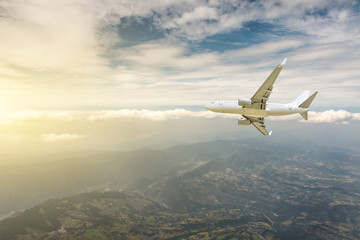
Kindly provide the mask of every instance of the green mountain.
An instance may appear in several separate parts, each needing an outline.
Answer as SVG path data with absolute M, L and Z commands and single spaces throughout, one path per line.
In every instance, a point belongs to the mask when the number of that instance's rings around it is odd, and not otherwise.
M 82 154 L 56 161 L 50 161 L 45 163 L 23 166 L 0 166 L 0 190 L 1 194 L 0 203 L 0 216 L 15 211 L 31 207 L 44 201 L 51 198 L 60 198 L 84 192 L 109 189 L 119 190 L 124 189 L 130 184 L 144 178 L 157 178 L 169 173 L 171 169 L 175 168 L 178 170 L 185 168 L 186 169 L 192 165 L 192 160 L 195 153 L 191 151 L 181 153 L 179 148 L 162 150 L 142 150 L 131 152 L 107 152 Z
M 295 146 L 288 144 L 269 144 L 260 147 L 254 143 L 250 144 L 239 144 L 235 150 L 225 151 L 219 146 L 220 153 L 214 158 L 203 158 L 208 160 L 195 168 L 187 171 L 181 171 L 177 174 L 163 177 L 153 182 L 145 188 L 137 191 L 170 207 L 182 211 L 195 210 L 202 207 L 214 208 L 218 207 L 239 208 L 251 208 L 252 202 L 256 202 L 256 209 L 261 204 L 267 205 L 266 210 L 270 205 L 277 206 L 294 205 L 298 206 L 302 205 L 311 207 L 325 205 L 330 207 L 339 205 L 354 206 L 360 206 L 360 157 L 352 155 L 341 149 L 329 149 L 316 146 L 309 148 L 299 145 Z
M 122 239 L 188 239 L 211 238 L 226 239 L 230 237 L 253 239 L 277 239 L 276 234 L 264 216 L 251 214 L 238 210 L 230 210 L 226 209 L 185 213 L 181 213 L 170 210 L 154 202 L 141 197 L 118 192 L 92 192 L 58 200 L 50 200 L 26 211 L 14 218 L 6 219 L 0 223 L 0 239 Z
M 61 198 L 83 192 L 97 190 L 105 193 L 96 193 L 82 194 L 60 200 L 51 200 L 26 211 L 14 218 L 9 218 L 0 222 L 0 236 L 15 236 L 26 239 L 102 239 L 126 239 L 134 237 L 156 239 L 179 239 L 184 238 L 225 239 L 233 237 L 237 239 L 360 239 L 360 160 L 359 155 L 346 149 L 326 147 L 307 142 L 292 143 L 268 141 L 244 140 L 240 141 L 218 141 L 180 146 L 162 150 L 144 150 L 127 153 L 102 153 L 25 167 L 21 175 L 17 175 L 8 168 L 2 176 L 0 188 L 4 194 L 0 200 L 2 212 L 16 210 L 15 206 L 22 207 L 33 206 L 50 198 Z M 121 217 L 126 214 L 129 221 L 122 222 Z M 117 192 L 123 190 L 131 195 Z
M 49 156 L 48 162 L 44 163 L 22 166 L 0 166 L 0 190 L 1 194 L 0 203 L 0 220 L 2 215 L 5 216 L 12 212 L 22 210 L 33 206 L 51 198 L 61 198 L 85 192 L 97 190 L 102 191 L 106 189 L 131 191 L 136 190 L 140 187 L 145 187 L 154 181 L 165 176 L 171 176 L 194 169 L 201 164 L 212 160 L 221 159 L 224 152 L 231 152 L 235 150 L 247 151 L 249 146 L 253 143 L 257 145 L 261 142 L 251 141 L 218 141 L 180 146 L 170 148 L 162 150 L 141 150 L 130 152 L 94 152 L 69 154 L 61 153 L 55 156 Z

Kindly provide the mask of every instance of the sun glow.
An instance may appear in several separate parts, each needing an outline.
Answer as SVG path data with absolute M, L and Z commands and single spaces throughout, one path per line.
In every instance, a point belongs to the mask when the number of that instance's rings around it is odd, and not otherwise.
M 7 105 L 9 102 L 7 98 L 6 93 L 5 93 L 1 91 L 0 92 L 0 119 L 6 112 L 7 110 L 8 112 L 8 107 Z
M 13 111 L 17 110 L 12 108 L 14 107 L 13 105 L 9 105 L 8 103 L 9 102 L 3 99 L 0 99 L 0 119 L 5 117 L 7 115 Z
M 1 117 L 2 116 L 10 111 L 9 105 L 5 104 L 5 102 L 7 102 L 2 99 L 0 99 L 0 119 Z M 4 101 L 1 101 L 2 100 Z

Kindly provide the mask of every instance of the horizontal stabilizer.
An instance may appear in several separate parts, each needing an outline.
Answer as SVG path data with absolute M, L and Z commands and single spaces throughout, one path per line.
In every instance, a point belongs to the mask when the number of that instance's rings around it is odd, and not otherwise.
M 305 119 L 303 120 L 308 120 L 308 111 L 306 111 L 299 114 Z
M 313 100 L 316 96 L 318 92 L 316 92 L 314 93 L 301 104 L 298 106 L 301 108 L 309 108 L 309 107 Z

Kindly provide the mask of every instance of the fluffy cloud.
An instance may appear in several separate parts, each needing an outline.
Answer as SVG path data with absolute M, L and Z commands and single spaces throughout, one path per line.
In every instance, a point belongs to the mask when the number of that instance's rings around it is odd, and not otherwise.
M 100 120 L 123 119 L 144 119 L 154 121 L 163 121 L 173 119 L 178 119 L 186 117 L 203 118 L 237 118 L 240 116 L 236 114 L 221 114 L 208 111 L 191 111 L 183 109 L 179 109 L 159 111 L 153 111 L 144 109 L 142 110 L 135 110 L 124 109 L 120 110 L 106 111 L 95 112 L 90 114 L 86 119 L 92 121 Z M 353 113 L 343 110 L 330 110 L 322 112 L 317 112 L 309 111 L 309 120 L 307 121 L 303 120 L 298 114 L 294 115 L 285 116 L 279 117 L 270 117 L 271 120 L 295 120 L 302 121 L 310 123 L 348 123 L 348 121 L 353 121 L 360 120 L 360 113 Z
M 101 70 L 106 63 L 105 59 L 98 56 L 100 49 L 96 37 L 96 19 L 86 12 L 86 8 L 82 8 L 81 4 L 68 1 L 54 1 L 50 3 L 46 1 L 36 0 L 31 2 L 17 1 L 6 1 L 1 3 L 0 7 L 5 10 L 8 16 L 2 19 L 0 26 L 0 33 L 2 37 L 0 41 L 0 49 L 2 53 L 0 59 L 3 64 L 3 68 L 7 71 L 8 77 L 21 78 L 28 81 L 43 78 L 41 77 L 54 78 L 60 72 L 70 78 L 75 74 L 93 74 Z
M 122 109 L 124 110 L 105 111 L 97 112 L 90 115 L 87 119 L 91 121 L 98 120 L 122 119 L 143 119 L 155 121 L 160 121 L 172 119 L 178 119 L 183 117 L 212 118 L 220 116 L 219 114 L 207 111 L 207 112 L 203 111 L 197 112 L 190 111 L 183 109 L 179 109 L 160 111 L 153 111 L 144 109 L 142 110 L 134 110 Z
M 353 113 L 343 110 L 329 110 L 327 111 L 321 112 L 317 112 L 309 111 L 308 115 L 308 119 L 307 121 L 302 118 L 299 114 L 294 115 L 275 117 L 270 117 L 270 119 L 275 121 L 278 120 L 295 120 L 308 123 L 326 123 L 345 124 L 349 124 L 350 121 L 356 121 L 360 120 L 360 114 L 358 113 Z
M 353 113 L 352 115 L 352 119 L 355 120 L 360 120 L 360 113 Z
M 208 111 L 202 111 L 196 112 L 183 109 L 176 109 L 160 111 L 152 110 L 120 109 L 122 110 L 96 111 L 51 112 L 41 111 L 24 111 L 0 117 L 9 122 L 5 125 L 0 125 L 0 143 L 2 147 L 0 151 L 0 156 L 22 156 L 26 159 L 31 159 L 28 154 L 43 155 L 54 153 L 72 151 L 88 152 L 90 148 L 94 150 L 128 151 L 132 149 L 146 148 L 163 148 L 167 146 L 217 139 L 262 138 L 263 136 L 251 126 L 237 126 L 237 119 L 240 115 L 232 114 L 219 114 Z M 272 117 L 266 118 L 266 126 L 276 133 L 274 137 L 281 135 L 285 137 L 302 135 L 308 138 L 310 134 L 324 144 L 328 139 L 329 128 L 341 132 L 343 138 L 354 145 L 358 142 L 356 138 L 360 121 L 360 113 L 353 113 L 342 110 L 336 111 L 330 110 L 322 112 L 309 112 L 309 121 L 305 122 L 299 114 L 282 117 Z
M 222 114 L 209 111 L 192 111 L 184 109 L 177 109 L 158 111 L 160 110 L 150 110 L 144 109 L 140 110 L 134 109 L 123 109 L 119 110 L 99 111 L 85 111 L 63 112 L 52 112 L 30 111 L 22 111 L 4 116 L 0 119 L 0 123 L 3 122 L 3 125 L 8 124 L 25 124 L 30 121 L 59 121 L 64 122 L 75 121 L 79 122 L 84 121 L 95 121 L 118 120 L 137 120 L 142 119 L 152 121 L 164 121 L 174 119 L 189 118 L 187 117 L 196 118 L 237 118 L 240 116 L 236 114 Z M 298 114 L 285 116 L 272 116 L 268 118 L 273 121 L 282 120 L 292 121 L 291 120 L 308 122 L 309 123 L 345 123 L 351 121 L 360 121 L 360 113 L 353 113 L 343 110 L 327 110 L 329 111 L 317 112 L 309 111 L 309 121 L 304 121 Z M 50 136 L 50 138 L 60 136 L 65 138 L 73 136 L 68 134 L 62 135 L 57 135 L 47 134 L 46 137 Z
M 309 120 L 307 120 L 311 123 L 341 123 L 346 124 L 351 120 L 359 120 L 358 117 L 358 113 L 352 113 L 342 110 L 334 111 L 336 110 L 328 110 L 330 111 L 318 112 L 309 112 Z

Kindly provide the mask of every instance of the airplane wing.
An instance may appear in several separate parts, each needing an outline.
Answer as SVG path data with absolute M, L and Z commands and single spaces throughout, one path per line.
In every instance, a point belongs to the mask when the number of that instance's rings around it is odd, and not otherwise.
M 264 118 L 249 117 L 245 116 L 244 117 L 248 119 L 249 119 L 252 125 L 264 135 L 269 136 L 271 135 L 272 131 L 268 132 L 266 129 L 264 122 Z
M 287 58 L 285 58 L 273 71 L 261 86 L 253 96 L 251 99 L 254 104 L 252 105 L 256 108 L 261 109 L 266 109 L 266 103 L 271 93 L 272 93 L 273 85 L 275 81 L 286 62 Z

